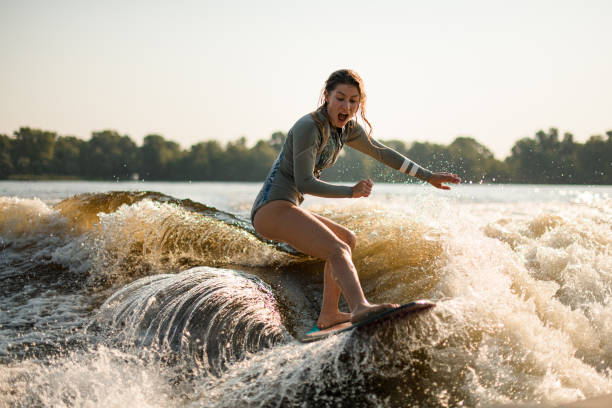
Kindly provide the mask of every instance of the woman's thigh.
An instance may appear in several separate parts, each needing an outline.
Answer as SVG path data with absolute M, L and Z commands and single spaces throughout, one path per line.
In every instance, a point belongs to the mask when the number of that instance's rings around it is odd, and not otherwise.
M 259 209 L 254 217 L 254 227 L 258 233 L 269 239 L 286 242 L 303 253 L 323 259 L 327 259 L 340 249 L 348 249 L 348 245 L 322 220 L 313 214 L 289 202 L 280 200 L 269 202 Z

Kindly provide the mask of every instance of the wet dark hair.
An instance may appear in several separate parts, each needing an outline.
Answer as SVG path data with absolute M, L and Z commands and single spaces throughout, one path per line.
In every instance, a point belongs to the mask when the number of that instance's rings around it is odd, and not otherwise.
M 367 135 L 369 140 L 372 130 L 372 125 L 368 120 L 365 113 L 366 95 L 363 80 L 355 71 L 348 69 L 340 69 L 332 73 L 325 82 L 325 85 L 321 92 L 319 100 L 319 106 L 316 111 L 326 111 L 327 107 L 327 102 L 325 96 L 326 92 L 328 97 L 334 89 L 339 85 L 343 84 L 355 86 L 358 90 L 360 96 L 358 112 L 357 112 L 368 127 Z M 324 139 L 320 151 L 326 144 L 329 139 L 329 135 L 326 134 L 325 127 L 318 119 L 316 114 L 313 111 L 312 116 L 322 132 Z

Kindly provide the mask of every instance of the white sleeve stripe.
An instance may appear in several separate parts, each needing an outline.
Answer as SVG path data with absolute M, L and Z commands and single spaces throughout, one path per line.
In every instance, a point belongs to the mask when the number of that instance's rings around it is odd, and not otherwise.
M 406 159 L 404 159 L 404 161 L 401 166 L 399 170 L 400 172 L 405 173 L 410 164 L 411 164 L 410 160 Z
M 419 167 L 416 163 L 412 163 L 412 166 L 409 172 L 409 175 L 413 177 L 415 176 L 419 168 Z

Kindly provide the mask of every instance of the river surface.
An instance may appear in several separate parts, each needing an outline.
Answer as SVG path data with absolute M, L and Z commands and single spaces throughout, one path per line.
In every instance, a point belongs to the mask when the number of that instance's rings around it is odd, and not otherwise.
M 460 185 L 447 192 L 416 184 L 377 184 L 369 199 L 324 199 L 307 196 L 304 206 L 354 230 L 358 240 L 353 258 L 370 301 L 404 303 L 417 299 L 434 299 L 438 305 L 430 312 L 377 325 L 375 329 L 350 332 L 305 345 L 295 339 L 313 326 L 320 306 L 323 264 L 276 243 L 262 241 L 254 235 L 247 217 L 259 183 L 194 183 L 0 182 L 0 407 L 341 407 L 484 407 L 518 403 L 557 404 L 612 393 L 612 186 Z

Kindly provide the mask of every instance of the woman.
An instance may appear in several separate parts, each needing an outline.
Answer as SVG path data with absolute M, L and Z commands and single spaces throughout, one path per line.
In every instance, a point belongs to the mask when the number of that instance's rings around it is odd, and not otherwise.
M 432 173 L 370 137 L 371 126 L 365 115 L 366 98 L 362 79 L 353 70 L 337 70 L 327 80 L 321 98 L 321 106 L 314 112 L 299 119 L 292 128 L 255 201 L 251 214 L 251 220 L 256 231 L 266 238 L 287 243 L 303 253 L 325 260 L 323 298 L 321 311 L 317 320 L 317 328 L 324 329 L 346 321 L 357 322 L 376 312 L 399 306 L 394 304 L 371 304 L 365 298 L 352 257 L 356 239 L 353 233 L 335 222 L 300 207 L 304 193 L 324 197 L 343 197 L 350 198 L 369 197 L 374 183 L 369 179 L 360 181 L 352 187 L 335 185 L 319 180 L 321 171 L 333 165 L 345 143 L 393 168 L 427 182 L 440 189 L 451 189 L 441 183 L 460 183 L 458 175 L 447 173 Z M 344 295 L 351 313 L 340 312 L 338 305 L 340 294 Z M 353 118 L 358 112 L 369 128 L 368 134 Z

